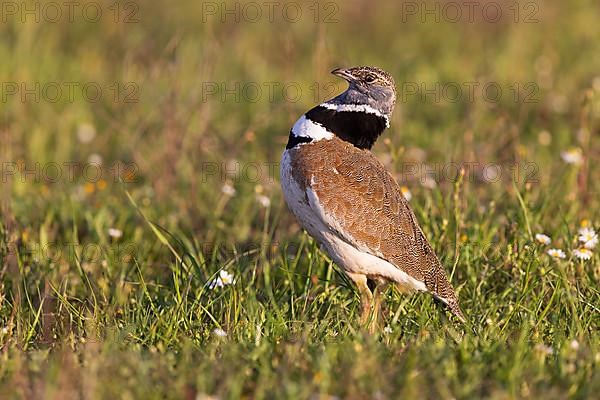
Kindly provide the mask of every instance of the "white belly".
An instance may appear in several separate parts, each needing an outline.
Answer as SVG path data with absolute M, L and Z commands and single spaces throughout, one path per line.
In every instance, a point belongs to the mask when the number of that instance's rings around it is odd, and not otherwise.
M 408 289 L 423 291 L 427 290 L 424 283 L 415 279 L 392 264 L 378 257 L 356 248 L 343 239 L 329 227 L 337 225 L 321 207 L 315 193 L 309 189 L 309 193 L 305 192 L 292 176 L 291 163 L 289 151 L 287 149 L 283 155 L 280 170 L 283 193 L 288 206 L 303 227 L 323 248 L 336 264 L 348 272 L 362 274 L 372 278 L 381 277 L 395 282 Z

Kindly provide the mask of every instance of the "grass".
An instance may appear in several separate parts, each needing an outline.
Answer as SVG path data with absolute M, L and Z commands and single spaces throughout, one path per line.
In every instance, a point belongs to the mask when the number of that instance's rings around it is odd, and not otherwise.
M 523 23 L 524 2 L 518 23 L 507 7 L 500 22 L 408 19 L 400 3 L 371 4 L 360 0 L 321 6 L 318 24 L 309 5 L 302 5 L 304 17 L 292 24 L 276 13 L 271 23 L 265 14 L 258 22 L 208 15 L 205 2 L 139 2 L 137 9 L 122 3 L 116 23 L 110 1 L 95 2 L 105 12 L 99 22 L 62 17 L 57 23 L 3 15 L 0 44 L 2 95 L 0 133 L 2 173 L 0 235 L 0 393 L 9 398 L 516 398 L 593 398 L 600 390 L 600 266 L 598 253 L 586 262 L 573 257 L 579 225 L 600 226 L 599 194 L 600 62 L 598 7 L 593 1 L 539 3 L 533 23 Z M 358 324 L 359 302 L 353 286 L 297 225 L 281 199 L 277 165 L 291 125 L 306 109 L 343 89 L 343 84 L 327 73 L 336 66 L 377 64 L 394 74 L 401 97 L 390 128 L 374 150 L 412 195 L 411 206 L 451 276 L 470 326 L 460 327 L 428 296 L 386 292 L 385 330 L 370 336 Z M 472 82 L 497 84 L 503 91 L 498 101 L 487 101 L 480 92 L 451 101 L 435 84 L 465 88 Z M 97 102 L 79 90 L 51 102 L 42 89 L 52 83 L 94 84 L 103 91 Z M 559 155 L 573 146 L 582 150 L 582 165 L 566 164 Z M 233 274 L 233 285 L 211 287 L 222 270 Z M 545 254 L 549 247 L 563 248 L 567 258 L 558 261 Z M 552 238 L 550 247 L 538 243 L 533 234 L 544 232 Z M 502 172 L 498 179 L 490 179 L 490 165 Z M 23 84 L 41 97 L 23 96 Z M 456 180 L 460 164 L 466 167 L 465 177 Z M 137 22 L 122 22 L 132 12 Z M 331 11 L 338 22 L 324 21 Z

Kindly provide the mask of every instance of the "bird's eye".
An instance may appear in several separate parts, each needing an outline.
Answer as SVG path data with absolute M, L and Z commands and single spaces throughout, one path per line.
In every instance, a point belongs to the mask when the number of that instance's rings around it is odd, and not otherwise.
M 365 82 L 368 83 L 374 83 L 376 81 L 377 77 L 373 74 L 367 74 L 365 78 Z

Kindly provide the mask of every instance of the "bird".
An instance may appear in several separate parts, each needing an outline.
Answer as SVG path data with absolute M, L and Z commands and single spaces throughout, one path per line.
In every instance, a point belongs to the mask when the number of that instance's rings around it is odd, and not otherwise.
M 287 206 L 305 231 L 317 241 L 321 248 L 345 273 L 356 286 L 360 297 L 361 311 L 360 321 L 373 333 L 380 311 L 382 293 L 388 284 L 394 284 L 403 292 L 427 292 L 442 303 L 462 322 L 466 321 L 459 305 L 458 299 L 443 266 L 420 227 L 416 217 L 396 180 L 371 151 L 379 136 L 389 127 L 396 100 L 396 87 L 392 75 L 380 68 L 371 66 L 333 69 L 330 73 L 347 81 L 348 87 L 344 92 L 314 107 L 300 117 L 291 129 L 286 147 L 281 158 L 280 173 L 282 190 Z

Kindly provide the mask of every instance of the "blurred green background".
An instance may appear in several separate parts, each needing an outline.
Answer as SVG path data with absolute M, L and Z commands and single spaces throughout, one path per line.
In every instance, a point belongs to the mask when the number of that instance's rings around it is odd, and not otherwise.
M 584 261 L 574 257 L 579 226 L 597 227 L 600 221 L 598 180 L 600 101 L 600 4 L 596 1 L 503 2 L 394 1 L 248 2 L 163 1 L 2 2 L 0 18 L 0 160 L 2 166 L 0 248 L 0 389 L 11 398 L 283 398 L 514 397 L 585 398 L 599 391 L 599 256 Z M 389 291 L 386 331 L 371 337 L 359 328 L 354 288 L 299 229 L 280 195 L 278 163 L 291 126 L 304 111 L 346 89 L 344 83 L 329 74 L 332 68 L 374 64 L 395 76 L 400 98 L 390 128 L 373 150 L 412 196 L 411 202 L 424 230 L 449 271 L 476 333 L 454 326 L 426 295 L 408 297 Z M 533 236 L 544 231 L 568 256 L 554 261 Z M 234 284 L 210 289 L 221 269 L 233 275 Z M 459 165 L 471 166 L 461 182 L 456 180 Z M 490 180 L 488 165 L 501 170 L 501 176 Z

